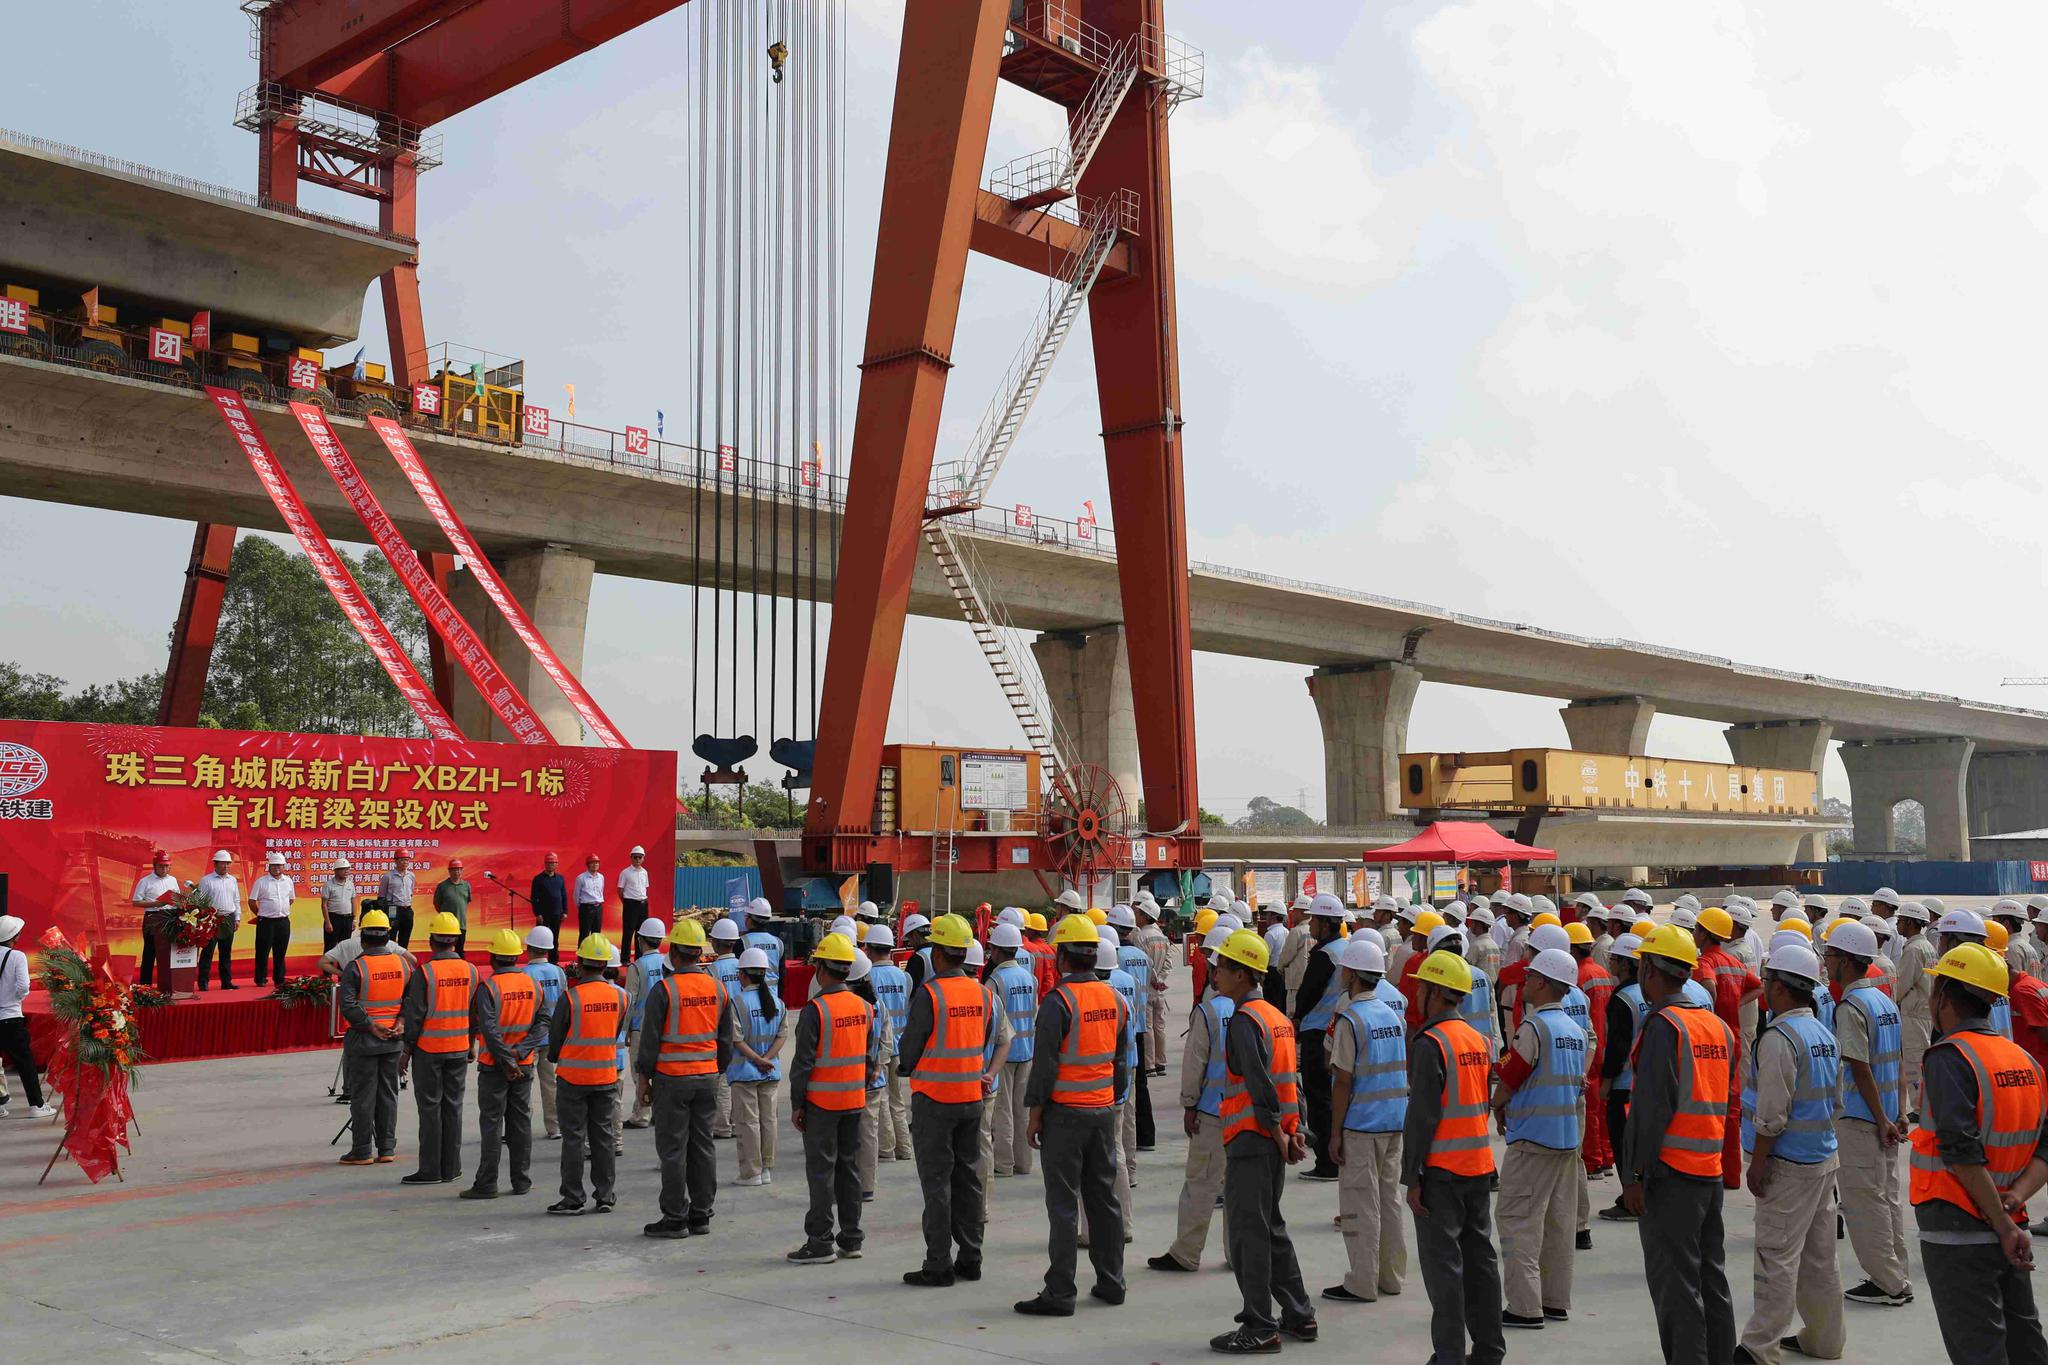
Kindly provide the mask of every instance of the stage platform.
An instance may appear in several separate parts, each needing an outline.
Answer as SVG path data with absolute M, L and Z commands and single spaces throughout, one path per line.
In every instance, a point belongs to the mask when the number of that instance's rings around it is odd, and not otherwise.
M 239 982 L 236 991 L 213 989 L 168 1005 L 140 1009 L 141 1041 L 147 1063 L 254 1056 L 337 1046 L 339 1040 L 332 1037 L 330 1005 L 310 1002 L 288 1008 L 272 996 L 270 987 Z M 58 1022 L 51 1013 L 48 993 L 32 989 L 24 1005 L 37 1058 L 46 1060 L 56 1049 Z

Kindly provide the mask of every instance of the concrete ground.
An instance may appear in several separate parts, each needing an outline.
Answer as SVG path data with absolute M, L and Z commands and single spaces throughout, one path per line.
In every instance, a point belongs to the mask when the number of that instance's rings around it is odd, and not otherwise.
M 407 1357 L 430 1349 L 444 1362 L 672 1356 L 783 1361 L 825 1355 L 892 1362 L 994 1360 L 1160 1362 L 1199 1359 L 1239 1306 L 1232 1276 L 1220 1266 L 1220 1220 L 1202 1273 L 1164 1276 L 1142 1265 L 1171 1241 L 1184 1147 L 1175 1110 L 1164 1109 L 1159 1151 L 1141 1158 L 1128 1304 L 1113 1310 L 1086 1298 L 1072 1320 L 1023 1319 L 1009 1305 L 1036 1292 L 1044 1267 L 1045 1217 L 1038 1176 L 995 1181 L 983 1282 L 940 1291 L 906 1289 L 899 1275 L 920 1263 L 918 1190 L 910 1162 L 882 1163 L 864 1259 L 808 1269 L 786 1265 L 806 1203 L 799 1142 L 785 1120 L 777 1183 L 761 1189 L 721 1185 L 715 1236 L 676 1242 L 643 1239 L 639 1225 L 656 1217 L 652 1132 L 627 1132 L 617 1213 L 572 1219 L 547 1217 L 560 1145 L 537 1142 L 535 1191 L 520 1199 L 457 1201 L 458 1184 L 417 1191 L 396 1183 L 410 1168 L 415 1123 L 410 1092 L 401 1096 L 399 1164 L 343 1169 L 328 1141 L 345 1113 L 326 1098 L 336 1055 L 307 1053 L 149 1067 L 135 1096 L 141 1128 L 125 1182 L 92 1186 L 63 1161 L 40 1189 L 34 1183 L 58 1135 L 51 1125 L 15 1118 L 0 1127 L 0 1339 L 15 1360 L 91 1354 L 102 1361 L 329 1361 Z M 1581 1363 L 1657 1360 L 1635 1227 L 1595 1221 L 1595 1249 L 1578 1255 L 1573 1323 L 1508 1337 L 1515 1359 L 1556 1352 Z M 1286 1352 L 1420 1363 L 1428 1357 L 1427 1302 L 1412 1264 L 1407 1293 L 1371 1306 L 1321 1305 L 1322 1343 Z M 1934 1314 L 1924 1297 L 1904 1310 L 1847 1306 L 1851 1361 L 1939 1360 Z M 1335 1186 L 1290 1181 L 1285 1203 L 1312 1294 L 1342 1278 L 1345 1255 L 1333 1225 Z M 1739 1327 L 1749 1311 L 1753 1219 L 1749 1195 L 1728 1197 L 1728 1252 Z M 1845 1242 L 1839 1247 L 1845 1285 L 1860 1279 Z M 719 1143 L 723 1180 L 734 1178 L 733 1144 Z M 1613 1200 L 1612 1180 L 1594 1185 L 1596 1207 Z

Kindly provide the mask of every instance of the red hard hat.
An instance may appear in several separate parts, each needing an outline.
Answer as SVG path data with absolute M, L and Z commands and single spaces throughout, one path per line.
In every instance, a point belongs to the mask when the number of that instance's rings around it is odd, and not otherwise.
M 399 857 L 410 858 L 410 851 L 401 849 L 394 852 L 394 857 Z
M 157 849 L 153 851 L 151 858 L 152 862 L 161 861 L 169 861 L 169 856 L 166 850 L 161 849 Z

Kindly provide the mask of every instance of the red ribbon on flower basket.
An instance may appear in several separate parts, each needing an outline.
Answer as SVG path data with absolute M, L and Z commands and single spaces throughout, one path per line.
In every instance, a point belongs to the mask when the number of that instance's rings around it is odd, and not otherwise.
M 136 1122 L 128 1090 L 134 1067 L 140 1061 L 139 1030 L 129 989 L 114 978 L 104 963 L 94 966 L 54 927 L 44 932 L 38 972 L 51 998 L 53 1013 L 63 1025 L 46 1071 L 61 1101 L 67 1127 L 42 1176 L 46 1179 L 58 1156 L 68 1152 L 91 1181 L 96 1184 L 111 1173 L 120 1179 L 119 1153 L 130 1148 L 128 1129 Z

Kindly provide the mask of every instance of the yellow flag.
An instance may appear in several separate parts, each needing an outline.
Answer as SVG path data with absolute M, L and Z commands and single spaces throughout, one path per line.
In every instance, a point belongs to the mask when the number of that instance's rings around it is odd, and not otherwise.
M 858 874 L 854 874 L 845 879 L 839 888 L 842 910 L 849 915 L 853 914 L 858 907 L 859 899 Z
M 576 414 L 575 385 L 572 383 L 564 385 L 568 397 L 567 408 L 567 415 L 572 419 Z

